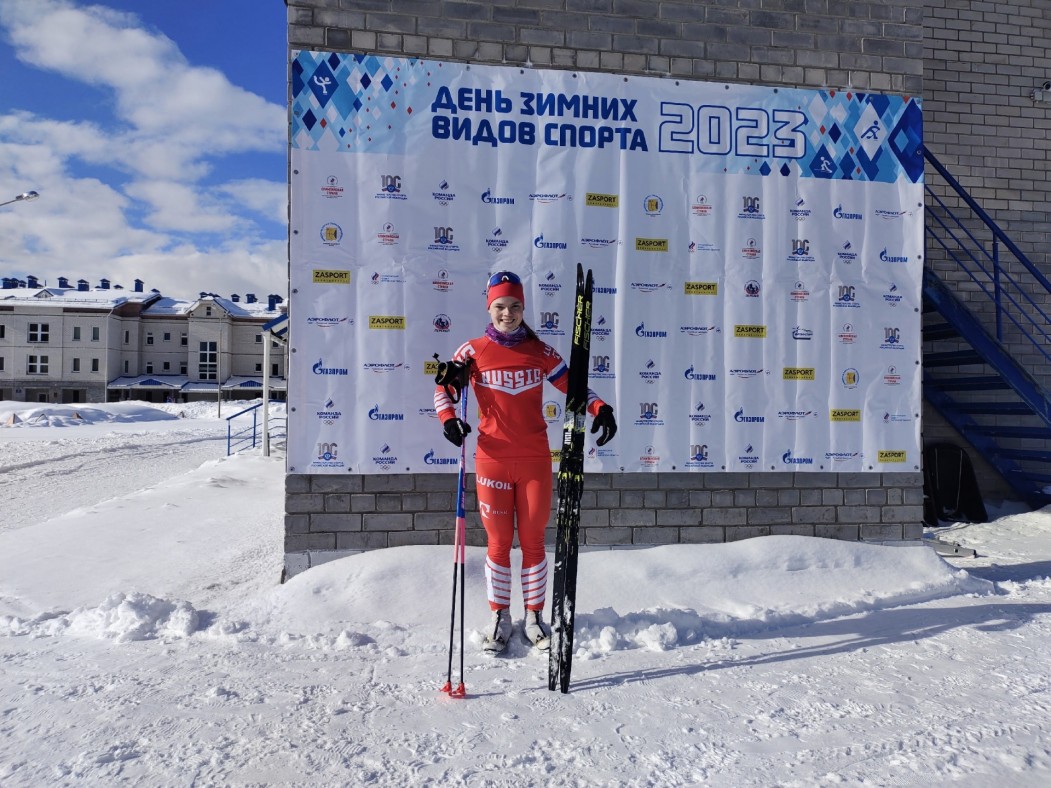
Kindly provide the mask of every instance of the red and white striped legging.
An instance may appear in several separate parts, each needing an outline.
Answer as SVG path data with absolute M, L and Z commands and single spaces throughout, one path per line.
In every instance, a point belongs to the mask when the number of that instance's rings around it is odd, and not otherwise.
M 478 458 L 476 462 L 476 491 L 481 519 L 487 534 L 486 580 L 488 601 L 492 610 L 510 607 L 512 574 L 510 556 L 516 525 L 522 556 L 521 584 L 525 608 L 529 610 L 543 610 L 546 598 L 547 564 L 544 543 L 544 532 L 551 514 L 552 482 L 551 462 L 547 459 L 504 462 Z

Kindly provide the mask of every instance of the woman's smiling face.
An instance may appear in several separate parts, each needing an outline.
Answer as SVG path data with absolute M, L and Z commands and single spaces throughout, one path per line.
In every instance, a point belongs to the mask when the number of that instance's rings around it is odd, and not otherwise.
M 522 325 L 524 318 L 524 304 L 516 298 L 509 296 L 505 296 L 496 299 L 491 303 L 488 310 L 494 327 L 503 333 L 512 333 Z

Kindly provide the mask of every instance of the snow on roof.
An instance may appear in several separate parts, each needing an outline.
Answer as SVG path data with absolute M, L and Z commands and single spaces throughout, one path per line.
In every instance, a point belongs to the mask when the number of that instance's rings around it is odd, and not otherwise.
M 48 288 L 21 288 L 0 290 L 0 300 L 27 303 L 31 303 L 35 307 L 43 306 L 66 307 L 73 305 L 106 309 L 112 309 L 129 302 L 143 302 L 157 294 L 151 293 L 139 293 L 120 290 L 98 288 L 87 291 L 81 291 L 74 288 Z
M 242 302 L 236 303 L 228 299 L 216 296 L 208 296 L 192 301 L 188 301 L 164 296 L 155 291 L 145 292 L 96 288 L 86 291 L 75 288 L 44 287 L 40 288 L 19 288 L 0 290 L 0 301 L 30 304 L 35 307 L 64 307 L 77 306 L 102 309 L 114 309 L 124 304 L 143 303 L 143 313 L 152 316 L 172 315 L 177 316 L 186 315 L 197 305 L 204 301 L 212 301 L 232 316 L 261 319 L 272 319 L 286 313 L 279 307 L 270 310 L 268 299 L 252 303 Z
M 247 376 L 232 376 L 221 385 L 224 390 L 241 389 L 261 389 L 263 384 L 261 377 Z M 270 388 L 274 390 L 285 390 L 286 386 L 285 378 L 277 377 L 272 377 L 269 382 Z
M 138 376 L 121 376 L 107 384 L 109 389 L 160 389 L 181 390 L 188 381 L 188 377 L 181 375 L 142 375 Z

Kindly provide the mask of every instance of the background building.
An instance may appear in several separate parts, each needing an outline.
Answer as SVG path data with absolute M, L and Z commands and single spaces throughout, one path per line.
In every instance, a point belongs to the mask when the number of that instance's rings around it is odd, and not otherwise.
M 261 394 L 264 371 L 263 324 L 283 314 L 283 297 L 271 294 L 264 303 L 251 294 L 226 298 L 204 292 L 193 302 L 170 299 L 155 290 L 146 291 L 140 279 L 129 292 L 105 279 L 92 288 L 85 279 L 73 284 L 61 276 L 56 287 L 42 286 L 35 276 L 23 279 L 5 278 L 0 293 L 0 400 L 55 403 L 99 402 L 134 399 L 156 402 L 217 398 L 221 386 L 223 399 L 253 398 Z M 269 373 L 275 397 L 284 397 L 286 363 L 283 345 L 273 342 Z

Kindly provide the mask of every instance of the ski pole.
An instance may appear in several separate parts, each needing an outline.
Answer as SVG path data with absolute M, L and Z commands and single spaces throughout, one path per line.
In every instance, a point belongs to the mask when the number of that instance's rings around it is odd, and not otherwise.
M 450 618 L 450 633 L 447 676 L 447 680 L 441 691 L 452 697 L 464 698 L 466 694 L 464 682 L 464 633 L 465 557 L 466 524 L 465 503 L 466 436 L 464 436 L 461 446 L 458 475 L 456 519 L 454 534 L 454 553 L 452 602 Z M 456 688 L 452 687 L 452 668 L 454 649 L 458 575 L 459 577 L 460 625 L 460 659 L 459 672 L 460 680 Z M 466 421 L 468 392 L 464 385 L 460 402 L 462 420 Z

